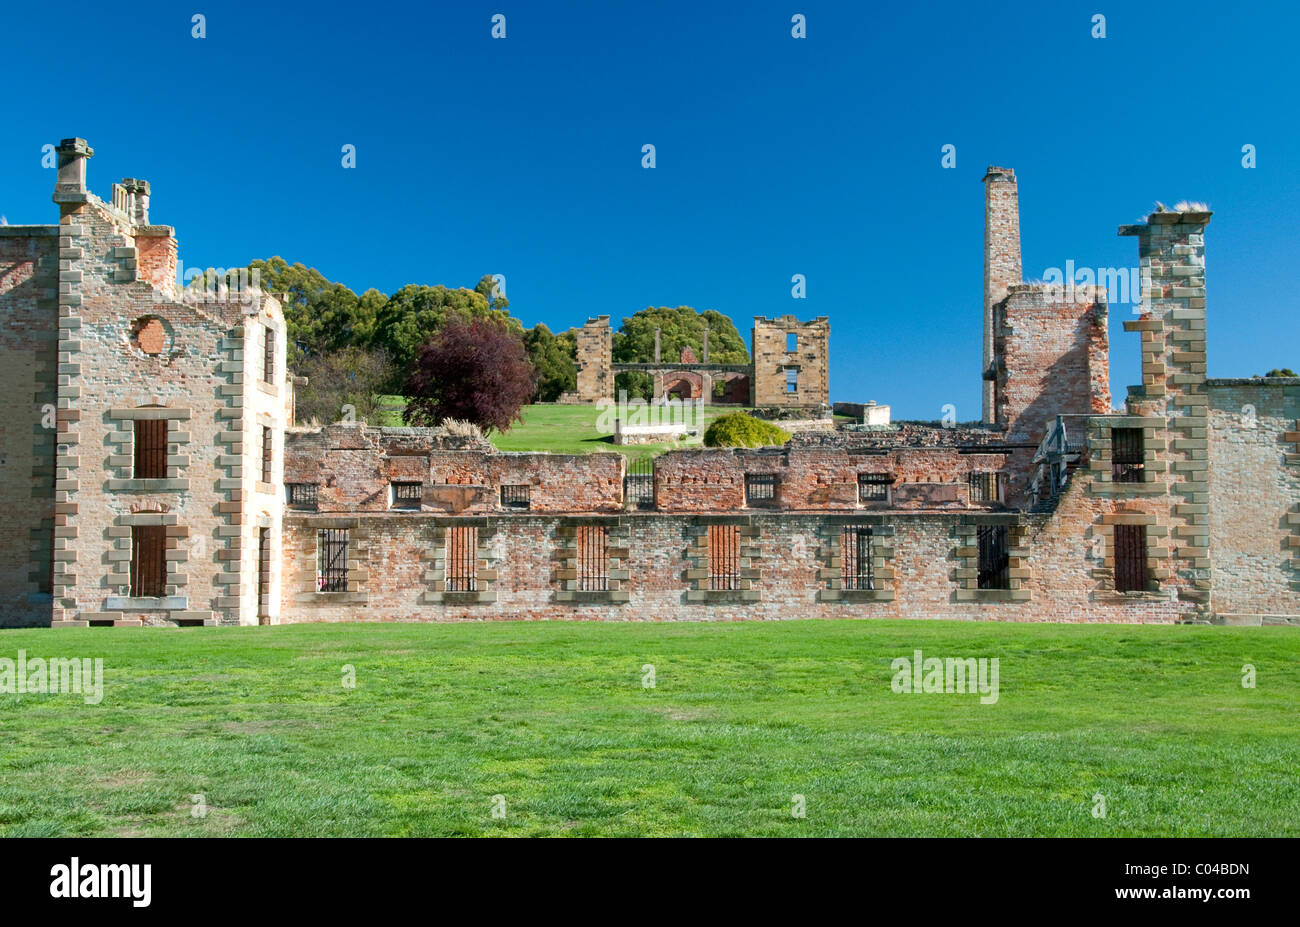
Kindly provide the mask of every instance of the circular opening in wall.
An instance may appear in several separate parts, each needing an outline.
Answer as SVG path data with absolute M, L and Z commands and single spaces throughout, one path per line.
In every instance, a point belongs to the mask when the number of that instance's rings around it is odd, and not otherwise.
M 156 317 L 148 316 L 137 319 L 132 323 L 131 334 L 131 345 L 147 355 L 156 356 L 165 352 L 170 342 L 170 335 L 162 320 Z

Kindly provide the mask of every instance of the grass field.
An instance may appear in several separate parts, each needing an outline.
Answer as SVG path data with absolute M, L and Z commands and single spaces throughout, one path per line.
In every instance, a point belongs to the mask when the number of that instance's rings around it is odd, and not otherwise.
M 508 432 L 490 434 L 491 443 L 499 451 L 537 451 L 557 453 L 621 452 L 630 459 L 653 457 L 670 449 L 700 445 L 700 438 L 681 441 L 639 445 L 616 446 L 612 441 L 613 430 L 597 428 L 601 411 L 592 405 L 537 404 L 523 407 L 523 423 L 515 423 Z M 381 418 L 384 425 L 400 425 L 402 397 L 385 395 L 381 400 L 385 407 Z M 718 416 L 742 410 L 735 406 L 705 406 L 701 413 L 701 431 Z
M 799 621 L 784 623 L 684 624 L 535 623 L 308 626 L 236 629 L 0 631 L 0 657 L 103 657 L 106 689 L 98 706 L 75 695 L 0 695 L 0 834 L 9 835 L 1167 835 L 1297 835 L 1300 831 L 1300 636 L 1290 629 Z M 999 658 L 1000 698 L 987 706 L 976 695 L 892 693 L 890 661 L 920 648 L 926 656 Z M 1256 666 L 1258 687 L 1242 688 L 1242 666 Z M 804 795 L 806 818 L 792 816 L 794 795 Z M 642 687 L 645 664 L 654 666 L 656 687 Z M 1093 817 L 1095 794 L 1105 797 L 1106 817 Z M 355 689 L 342 685 L 345 664 L 355 668 Z M 193 817 L 194 795 L 202 795 L 207 816 Z M 491 816 L 499 794 L 506 816 Z

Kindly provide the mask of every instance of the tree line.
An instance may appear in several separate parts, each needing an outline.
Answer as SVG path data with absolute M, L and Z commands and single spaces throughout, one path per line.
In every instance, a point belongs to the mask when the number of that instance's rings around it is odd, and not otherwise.
M 508 299 L 496 292 L 491 275 L 484 275 L 473 288 L 409 284 L 389 295 L 371 287 L 359 295 L 312 268 L 276 256 L 224 274 L 227 279 L 256 279 L 262 291 L 281 298 L 287 331 L 289 370 L 308 382 L 296 388 L 298 421 L 336 422 L 350 406 L 357 418 L 376 421 L 386 395 L 404 398 L 404 419 L 411 424 L 437 424 L 447 417 L 471 421 L 487 430 L 508 428 L 525 403 L 555 401 L 565 392 L 576 389 L 576 328 L 556 333 L 540 322 L 528 329 L 510 312 Z M 749 354 L 732 321 L 720 312 L 651 306 L 624 319 L 612 339 L 615 362 L 652 362 L 655 328 L 659 329 L 663 359 L 675 359 L 684 347 L 703 357 L 704 332 L 707 327 L 710 359 L 721 363 L 748 363 Z M 620 373 L 615 388 L 649 399 L 653 381 L 644 373 Z M 216 287 L 219 272 L 210 270 L 188 282 L 190 288 Z

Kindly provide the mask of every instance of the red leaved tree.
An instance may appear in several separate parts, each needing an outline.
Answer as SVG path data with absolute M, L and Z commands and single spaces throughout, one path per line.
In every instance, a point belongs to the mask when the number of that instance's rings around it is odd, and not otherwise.
M 468 321 L 458 314 L 451 314 L 435 336 L 419 348 L 405 384 L 406 407 L 403 420 L 412 425 L 438 425 L 445 419 L 459 419 L 475 423 L 486 433 L 494 429 L 504 431 L 515 421 L 521 420 L 520 410 L 536 390 L 536 375 L 521 336 L 484 317 Z

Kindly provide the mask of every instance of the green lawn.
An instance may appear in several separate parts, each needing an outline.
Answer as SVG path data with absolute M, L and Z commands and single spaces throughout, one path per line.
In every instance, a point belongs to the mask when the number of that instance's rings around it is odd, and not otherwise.
M 574 835 L 1300 835 L 1300 634 L 1285 628 L 1012 625 L 956 622 L 796 621 L 719 624 L 506 623 L 443 625 L 315 625 L 257 629 L 81 629 L 0 632 L 1 657 L 103 657 L 106 683 L 101 705 L 74 695 L 0 695 L 0 835 L 455 835 L 459 834 Z M 890 661 L 920 648 L 927 656 L 999 658 L 1000 699 L 982 706 L 977 695 L 892 693 Z M 1242 689 L 1242 665 L 1256 666 L 1258 688 Z M 191 816 L 192 795 L 204 795 L 206 817 Z M 356 688 L 341 685 L 344 664 L 355 666 Z M 656 687 L 642 687 L 644 664 L 655 666 Z M 805 796 L 806 818 L 792 816 L 794 795 Z M 1105 797 L 1106 817 L 1092 815 L 1096 793 Z M 504 796 L 505 817 L 491 816 L 496 795 Z
M 563 453 L 617 452 L 633 459 L 653 457 L 673 448 L 700 446 L 700 439 L 641 445 L 616 446 L 612 441 L 612 429 L 600 429 L 596 426 L 602 412 L 593 405 L 536 404 L 523 407 L 523 423 L 515 423 L 508 432 L 491 434 L 490 439 L 495 449 L 503 451 L 535 451 Z M 382 396 L 381 425 L 401 425 L 402 396 Z M 743 410 L 736 406 L 706 406 L 702 411 L 701 432 L 717 416 Z
M 492 444 L 500 451 L 544 451 L 563 453 L 619 452 L 631 459 L 657 456 L 668 449 L 701 445 L 700 439 L 652 444 L 619 446 L 612 443 L 612 430 L 597 429 L 600 410 L 590 405 L 571 405 L 539 404 L 525 407 L 523 423 L 514 425 L 509 431 L 491 435 Z M 706 406 L 702 411 L 701 433 L 715 417 L 740 410 L 734 406 Z

